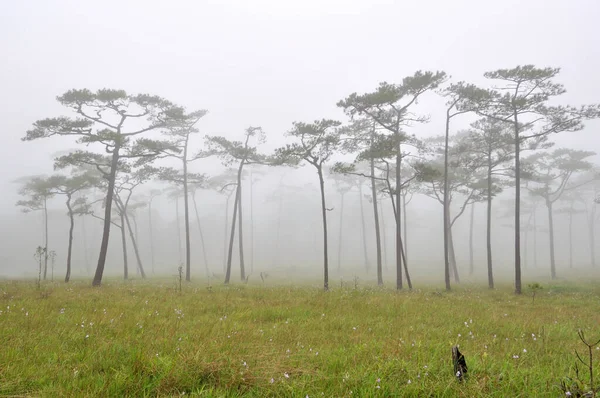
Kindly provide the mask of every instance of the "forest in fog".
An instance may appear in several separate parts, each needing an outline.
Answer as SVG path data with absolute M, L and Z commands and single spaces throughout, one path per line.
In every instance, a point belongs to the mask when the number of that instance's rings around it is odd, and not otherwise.
M 321 268 L 326 290 L 331 275 L 392 281 L 399 290 L 435 273 L 445 280 L 447 290 L 463 277 L 485 276 L 490 287 L 494 287 L 494 271 L 508 274 L 514 267 L 516 290 L 520 292 L 522 270 L 528 267 L 546 272 L 553 279 L 570 267 L 594 267 L 600 174 L 593 158 L 596 152 L 554 145 L 553 137 L 558 134 L 574 134 L 585 127 L 585 122 L 600 117 L 600 105 L 561 104 L 560 68 L 524 65 L 485 73 L 486 86 L 455 81 L 445 72 L 417 71 L 395 83 L 382 82 L 369 93 L 351 93 L 336 104 L 347 117 L 341 120 L 294 121 L 286 132 L 268 133 L 258 126 L 250 126 L 233 138 L 202 132 L 202 121 L 211 114 L 207 109 L 191 110 L 158 96 L 111 89 L 72 89 L 56 98 L 65 109 L 59 115 L 35 121 L 21 141 L 62 139 L 66 149 L 47 155 L 54 159 L 54 169 L 15 179 L 21 199 L 15 205 L 26 214 L 14 219 L 15 230 L 25 232 L 3 263 L 20 265 L 3 271 L 16 277 L 35 274 L 32 257 L 36 258 L 38 279 L 61 278 L 68 282 L 72 275 L 92 277 L 99 286 L 105 273 L 143 277 L 184 273 L 187 281 L 203 277 L 226 282 L 266 277 L 275 271 L 285 278 L 309 277 Z M 422 138 L 413 128 L 433 122 L 445 126 L 436 134 Z M 420 102 L 436 95 L 441 101 L 438 113 L 420 111 Z M 265 144 L 275 133 L 282 145 L 269 151 Z

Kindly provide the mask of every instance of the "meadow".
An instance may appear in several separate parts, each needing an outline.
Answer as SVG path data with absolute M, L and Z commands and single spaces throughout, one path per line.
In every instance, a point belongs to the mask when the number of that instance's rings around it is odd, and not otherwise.
M 575 349 L 587 359 L 587 349 L 576 335 L 581 327 L 591 340 L 600 338 L 600 286 L 596 283 L 545 282 L 533 301 L 531 288 L 517 297 L 509 284 L 492 291 L 473 285 L 461 285 L 448 292 L 434 287 L 403 292 L 369 285 L 339 284 L 326 293 L 315 286 L 266 283 L 207 286 L 199 283 L 184 283 L 181 292 L 175 280 L 107 280 L 100 289 L 91 287 L 88 280 L 68 283 L 46 282 L 38 288 L 33 281 L 0 281 L 0 396 L 49 396 L 106 397 L 126 396 L 307 397 L 565 397 L 559 382 L 575 375 Z M 453 373 L 451 346 L 458 344 L 469 366 L 468 378 L 460 383 Z M 600 350 L 594 349 L 596 380 L 600 380 Z M 580 378 L 588 380 L 587 369 L 580 367 Z

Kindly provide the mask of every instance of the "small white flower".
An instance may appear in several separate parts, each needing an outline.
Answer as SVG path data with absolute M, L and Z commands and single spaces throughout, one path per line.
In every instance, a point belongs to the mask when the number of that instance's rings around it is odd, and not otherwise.
M 456 377 L 460 377 L 461 376 L 461 372 L 459 371 L 456 372 Z
M 525 349 L 523 349 L 523 353 L 527 353 L 527 350 Z
M 519 357 L 519 355 L 513 355 L 513 359 L 518 359 Z
M 86 339 L 89 338 L 89 335 L 86 335 L 85 337 Z
M 268 381 L 272 384 L 274 383 L 274 379 L 272 378 Z
M 407 384 L 411 384 L 412 383 L 410 379 L 407 381 Z
M 290 376 L 289 375 L 286 371 L 284 374 L 284 377 L 287 379 L 289 379 Z

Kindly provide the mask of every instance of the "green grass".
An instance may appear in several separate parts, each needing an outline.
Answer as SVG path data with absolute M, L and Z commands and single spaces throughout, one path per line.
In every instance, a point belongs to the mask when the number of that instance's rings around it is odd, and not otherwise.
M 372 287 L 334 289 L 325 293 L 315 287 L 240 285 L 207 287 L 197 284 L 185 284 L 180 294 L 173 281 L 109 281 L 100 288 L 92 288 L 87 280 L 67 284 L 47 283 L 39 291 L 33 282 L 0 282 L 0 396 L 173 396 L 266 397 L 270 396 L 317 397 L 525 397 L 564 396 L 558 385 L 567 376 L 573 376 L 574 350 L 584 351 L 576 330 L 582 327 L 591 338 L 600 336 L 600 287 L 596 284 L 543 284 L 533 304 L 530 292 L 515 297 L 510 286 L 493 291 L 462 285 L 449 293 L 433 289 L 400 292 Z M 460 384 L 452 373 L 451 346 L 458 343 L 469 365 L 469 379 Z M 600 370 L 600 350 L 595 364 Z

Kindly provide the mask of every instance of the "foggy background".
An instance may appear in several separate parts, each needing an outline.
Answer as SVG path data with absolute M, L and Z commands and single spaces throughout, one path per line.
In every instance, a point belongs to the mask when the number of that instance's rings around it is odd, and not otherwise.
M 22 213 L 14 204 L 19 200 L 17 178 L 30 175 L 51 174 L 54 153 L 77 148 L 70 139 L 59 137 L 24 143 L 20 140 L 37 119 L 72 114 L 54 99 L 71 88 L 112 88 L 159 95 L 189 109 L 206 109 L 210 112 L 196 125 L 202 131 L 192 139 L 192 154 L 201 149 L 205 133 L 240 141 L 247 126 L 261 126 L 267 134 L 267 142 L 258 149 L 265 154 L 286 143 L 285 133 L 295 122 L 327 118 L 348 121 L 336 102 L 353 92 L 370 92 L 382 81 L 394 83 L 418 70 L 444 70 L 456 81 L 462 80 L 489 87 L 483 72 L 525 64 L 563 68 L 556 80 L 568 89 L 559 101 L 574 105 L 598 102 L 600 60 L 597 25 L 600 15 L 600 3 L 594 0 L 464 1 L 228 1 L 106 1 L 102 2 L 40 1 L 6 2 L 0 15 L 0 41 L 3 57 L 0 66 L 0 96 L 2 104 L 0 159 L 0 227 L 0 275 L 11 277 L 34 276 L 38 268 L 32 254 L 42 241 L 42 212 Z M 312 166 L 298 169 L 253 167 L 253 228 L 250 222 L 249 166 L 243 186 L 244 226 L 247 271 L 262 272 L 320 277 L 322 270 L 322 236 L 317 176 Z M 341 273 L 337 272 L 340 198 L 332 178 L 328 178 L 326 192 L 330 241 L 330 269 L 333 276 L 374 278 L 376 265 L 372 207 L 363 199 L 370 273 L 365 272 L 358 190 L 345 195 Z M 443 282 L 442 205 L 422 195 L 416 195 L 408 206 L 408 260 L 413 282 Z M 184 253 L 178 247 L 175 203 L 163 195 L 154 198 L 155 273 L 174 275 Z M 197 193 L 211 273 L 223 275 L 226 195 L 205 189 Z M 512 204 L 512 188 L 494 201 L 494 267 L 499 279 L 512 277 L 514 257 L 511 218 L 501 217 Z M 89 276 L 96 267 L 102 221 L 86 217 L 76 219 L 73 267 L 73 277 Z M 55 279 L 64 277 L 68 222 L 62 196 L 51 200 L 49 249 L 57 251 Z M 431 116 L 431 122 L 407 130 L 422 138 L 443 134 L 445 118 L 444 99 L 431 93 L 423 96 L 415 110 Z M 552 136 L 558 147 L 599 151 L 598 121 L 592 121 L 583 131 Z M 459 270 L 464 280 L 467 275 L 469 211 L 458 220 L 453 230 Z M 475 277 L 485 277 L 485 205 L 476 204 Z M 394 275 L 394 220 L 388 199 L 383 201 L 388 270 L 384 265 L 384 281 L 389 285 Z M 555 214 L 558 276 L 567 276 L 566 215 Z M 146 271 L 151 274 L 147 207 L 136 212 L 142 257 Z M 112 228 L 106 275 L 122 275 L 122 261 L 119 230 Z M 574 267 L 590 267 L 586 228 L 575 228 Z M 195 220 L 191 213 L 192 279 L 203 278 L 204 270 Z M 216 158 L 192 162 L 190 171 L 218 175 L 225 169 Z M 538 233 L 538 268 L 549 276 L 547 233 Z M 530 246 L 522 269 L 525 278 L 536 273 Z M 141 201 L 151 189 L 162 187 L 152 182 L 135 192 L 133 201 Z M 469 118 L 457 118 L 452 132 L 468 126 Z M 236 243 L 233 266 L 234 282 L 239 274 Z M 130 248 L 130 275 L 135 277 L 135 259 Z M 546 221 L 544 208 L 540 205 L 538 219 L 542 227 Z M 275 233 L 280 218 L 280 242 L 277 250 Z M 585 215 L 576 215 L 575 222 L 584 227 Z M 89 250 L 84 254 L 82 221 Z M 183 205 L 180 201 L 181 233 L 183 238 Z

